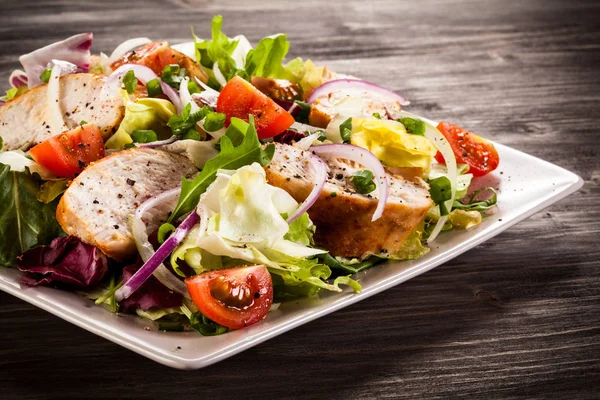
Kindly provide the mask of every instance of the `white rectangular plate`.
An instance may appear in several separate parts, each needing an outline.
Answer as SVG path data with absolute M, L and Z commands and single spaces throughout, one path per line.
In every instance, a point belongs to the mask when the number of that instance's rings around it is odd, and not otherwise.
M 432 269 L 500 233 L 520 221 L 547 207 L 579 189 L 584 184 L 580 177 L 562 168 L 502 145 L 496 144 L 501 160 L 500 168 L 489 176 L 476 182 L 478 186 L 491 186 L 499 188 L 499 208 L 497 213 L 484 219 L 483 223 L 467 231 L 455 231 L 442 233 L 435 242 L 430 253 L 420 259 L 406 262 L 385 264 L 360 273 L 359 278 L 364 290 L 359 294 L 352 294 L 348 289 L 342 293 L 322 293 L 319 298 L 285 303 L 277 310 L 269 313 L 265 320 L 249 328 L 214 337 L 204 337 L 194 332 L 159 332 L 151 321 L 129 315 L 113 314 L 89 300 L 77 294 L 44 287 L 21 288 L 19 284 L 20 273 L 14 269 L 0 268 L 0 289 L 56 315 L 91 332 L 110 340 L 162 364 L 181 369 L 195 369 L 204 367 L 224 359 L 289 330 L 366 298 Z

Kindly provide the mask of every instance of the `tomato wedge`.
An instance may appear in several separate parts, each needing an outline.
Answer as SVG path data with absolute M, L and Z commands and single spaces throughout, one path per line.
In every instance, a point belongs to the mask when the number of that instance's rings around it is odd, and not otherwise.
M 104 157 L 104 142 L 99 129 L 96 125 L 90 124 L 80 126 L 48 139 L 32 148 L 29 152 L 33 159 L 43 167 L 58 177 L 67 178 L 73 178 L 92 162 Z
M 474 177 L 480 177 L 486 175 L 496 169 L 499 164 L 499 156 L 493 144 L 479 136 L 462 128 L 447 122 L 439 122 L 437 128 L 446 138 L 449 142 L 456 158 L 457 163 L 465 164 L 469 165 L 469 173 L 472 173 Z M 438 162 L 445 163 L 442 153 L 438 152 L 435 157 Z
M 250 113 L 254 116 L 254 121 L 258 136 L 261 139 L 269 138 L 277 135 L 288 129 L 295 121 L 293 117 L 286 111 L 272 100 L 241 77 L 237 76 L 229 81 L 223 88 L 217 100 L 217 107 L 215 111 L 226 114 L 226 121 L 225 126 L 229 126 L 231 117 L 236 117 L 248 121 Z
M 192 299 L 202 314 L 213 321 L 231 329 L 240 329 L 254 324 L 265 318 L 273 302 L 273 287 L 271 277 L 265 265 L 254 265 L 206 272 L 186 279 L 185 282 Z

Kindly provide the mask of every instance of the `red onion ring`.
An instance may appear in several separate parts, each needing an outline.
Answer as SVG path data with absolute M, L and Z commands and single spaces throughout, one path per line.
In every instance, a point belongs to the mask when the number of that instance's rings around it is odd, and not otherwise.
M 179 140 L 179 136 L 173 135 L 169 138 L 164 140 L 151 142 L 147 143 L 136 143 L 135 145 L 136 147 L 147 148 L 154 148 L 166 145 L 173 143 L 178 140 Z
M 28 82 L 27 74 L 23 71 L 17 69 L 13 71 L 10 75 L 9 80 L 11 87 L 16 88 L 20 87 L 21 86 L 27 86 Z
M 379 197 L 377 207 L 372 217 L 372 221 L 379 219 L 382 215 L 388 200 L 389 190 L 386 172 L 381 163 L 373 153 L 363 148 L 349 144 L 328 144 L 322 145 L 312 146 L 309 150 L 321 157 L 337 158 L 346 159 L 355 162 L 364 166 L 371 170 L 375 176 Z
M 406 105 L 410 103 L 403 97 L 390 90 L 370 82 L 354 79 L 338 79 L 336 80 L 328 81 L 314 90 L 307 100 L 307 103 L 312 104 L 320 97 L 329 95 L 331 93 L 339 91 L 355 96 L 362 97 L 365 92 L 370 93 L 374 93 L 378 95 L 383 99 L 387 99 L 393 101 L 397 101 L 402 105 Z
M 145 84 L 154 79 L 159 79 L 163 93 L 168 97 L 175 107 L 178 114 L 182 111 L 183 108 L 178 93 L 170 86 L 164 82 L 149 68 L 141 65 L 131 64 L 124 64 L 111 73 L 111 74 L 106 81 L 102 89 L 101 96 L 108 97 L 113 96 L 121 86 L 122 77 L 129 71 L 133 71 L 137 79 Z
M 134 292 L 153 274 L 164 286 L 189 298 L 189 294 L 185 285 L 181 280 L 173 275 L 162 263 L 173 250 L 184 240 L 186 236 L 200 218 L 196 212 L 192 212 L 182 223 L 176 230 L 160 247 L 156 252 L 148 239 L 147 229 L 142 218 L 146 213 L 160 205 L 167 202 L 176 200 L 180 193 L 180 188 L 175 188 L 164 192 L 147 200 L 138 207 L 134 215 L 132 226 L 132 232 L 139 254 L 144 261 L 144 265 L 115 293 L 118 302 L 127 298 Z
M 312 190 L 305 200 L 301 203 L 295 212 L 285 221 L 289 224 L 293 222 L 308 210 L 318 199 L 323 189 L 327 179 L 328 168 L 324 161 L 317 157 L 309 153 L 310 157 L 307 159 L 315 173 L 316 177 L 314 186 Z

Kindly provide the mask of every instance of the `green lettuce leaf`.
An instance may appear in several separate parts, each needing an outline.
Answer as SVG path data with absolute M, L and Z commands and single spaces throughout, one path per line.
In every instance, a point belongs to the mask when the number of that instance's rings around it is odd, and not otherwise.
M 308 213 L 305 213 L 295 220 L 289 225 L 289 231 L 285 234 L 284 239 L 307 246 L 314 244 L 313 236 L 316 230 L 316 227 L 309 218 Z M 283 217 L 287 219 L 287 214 Z
M 0 266 L 14 266 L 16 256 L 38 244 L 47 244 L 62 232 L 55 218 L 56 210 L 56 202 L 45 204 L 38 201 L 36 197 L 41 185 L 28 173 L 11 171 L 8 165 L 0 164 Z
M 283 63 L 289 49 L 290 44 L 287 40 L 287 35 L 283 34 L 279 34 L 261 39 L 255 48 L 248 53 L 245 66 L 246 73 L 250 76 L 256 76 L 268 78 L 285 79 L 295 82 L 299 82 L 303 77 L 305 70 L 303 61 L 299 58 L 297 58 L 284 65 Z
M 109 149 L 120 149 L 133 142 L 132 133 L 137 130 L 152 130 L 159 134 L 165 131 L 165 124 L 169 116 L 175 114 L 175 108 L 169 101 L 162 99 L 140 99 L 137 101 L 131 101 L 125 90 L 121 91 L 125 106 L 125 115 L 116 133 L 106 141 L 105 147 Z
M 183 179 L 181 192 L 178 203 L 170 217 L 168 222 L 172 222 L 196 207 L 201 196 L 216 178 L 219 169 L 235 169 L 257 162 L 263 166 L 268 164 L 272 159 L 275 148 L 272 144 L 263 149 L 257 135 L 252 117 L 249 124 L 237 118 L 232 118 L 231 123 L 225 134 L 220 141 L 221 152 L 211 159 L 207 161 L 203 169 L 193 180 Z
M 53 201 L 63 193 L 66 191 L 69 179 L 62 179 L 58 180 L 48 181 L 41 185 L 40 189 L 37 195 L 38 201 L 45 203 L 49 203 Z

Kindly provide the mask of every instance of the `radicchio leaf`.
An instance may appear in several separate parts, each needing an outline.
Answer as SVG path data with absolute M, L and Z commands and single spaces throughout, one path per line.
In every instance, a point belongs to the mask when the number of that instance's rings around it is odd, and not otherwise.
M 17 267 L 25 273 L 20 280 L 22 284 L 28 286 L 42 285 L 47 286 L 60 286 L 79 289 L 87 289 L 101 281 L 108 271 L 108 259 L 100 250 L 93 246 L 82 242 L 73 236 L 55 238 L 48 246 L 39 246 L 29 250 L 17 257 Z
M 153 275 L 144 282 L 142 286 L 126 299 L 119 303 L 122 311 L 132 311 L 139 309 L 145 311 L 153 307 L 165 308 L 178 307 L 182 305 L 183 296 L 178 293 L 172 291 L 163 285 Z M 135 264 L 126 266 L 123 270 L 123 281 L 127 282 L 136 271 L 140 268 L 142 264 L 141 260 Z

